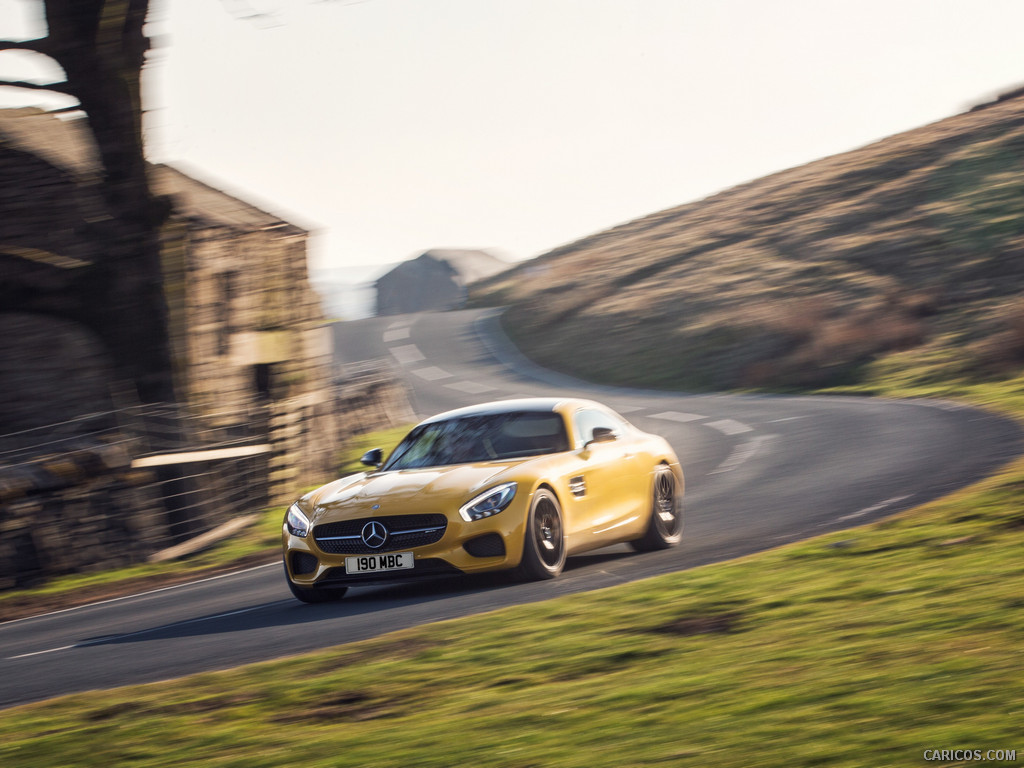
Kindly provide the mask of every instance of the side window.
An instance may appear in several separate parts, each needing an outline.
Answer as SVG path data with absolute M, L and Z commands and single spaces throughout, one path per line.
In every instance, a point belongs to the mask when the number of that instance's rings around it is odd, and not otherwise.
M 625 431 L 625 426 L 622 421 L 607 413 L 592 409 L 584 409 L 577 412 L 574 417 L 574 421 L 576 433 L 577 446 L 581 447 L 592 438 L 594 428 L 603 427 L 611 430 L 618 436 L 622 436 Z

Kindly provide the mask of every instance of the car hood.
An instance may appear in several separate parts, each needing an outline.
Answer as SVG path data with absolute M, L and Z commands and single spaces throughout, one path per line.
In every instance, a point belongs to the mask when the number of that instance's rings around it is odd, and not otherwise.
M 341 479 L 317 489 L 302 498 L 303 506 L 314 514 L 314 521 L 372 514 L 374 505 L 379 504 L 381 515 L 409 509 L 415 500 L 415 509 L 426 511 L 425 507 L 456 508 L 487 488 L 504 480 L 508 470 L 520 462 L 507 463 L 487 463 L 379 472 L 362 473 Z

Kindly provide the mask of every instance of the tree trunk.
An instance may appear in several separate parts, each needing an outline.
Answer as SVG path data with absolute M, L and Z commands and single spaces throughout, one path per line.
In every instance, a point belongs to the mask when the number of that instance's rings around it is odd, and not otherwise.
M 119 375 L 135 383 L 142 402 L 170 402 L 175 399 L 161 261 L 160 230 L 170 211 L 169 203 L 151 194 L 142 138 L 141 74 L 149 41 L 142 32 L 150 0 L 46 0 L 45 7 L 49 33 L 48 51 L 66 71 L 67 91 L 78 98 L 96 142 L 102 173 L 99 192 L 108 215 L 101 221 L 91 222 L 83 234 L 96 243 L 94 272 L 89 279 L 89 321 L 108 344 Z

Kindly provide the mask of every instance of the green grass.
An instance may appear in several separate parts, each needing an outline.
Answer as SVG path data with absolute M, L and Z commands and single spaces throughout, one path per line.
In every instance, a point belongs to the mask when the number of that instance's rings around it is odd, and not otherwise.
M 924 765 L 924 749 L 1014 749 L 1024 755 L 1024 664 L 1024 558 L 1024 459 L 969 489 L 880 523 L 803 542 L 746 558 L 613 588 L 406 631 L 317 653 L 164 683 L 79 695 L 0 712 L 0 764 L 15 766 L 313 766 L 465 766 L 586 768 L 671 765 L 756 766 L 865 766 Z M 972 393 L 1021 414 L 1019 382 Z
M 862 383 L 819 390 L 824 393 L 839 394 L 872 395 L 899 398 L 924 398 L 957 400 L 997 412 L 1012 418 L 1024 419 L 1024 375 L 979 382 L 975 373 L 960 370 L 945 355 L 914 350 L 889 356 L 872 363 L 865 368 Z
M 282 520 L 285 512 L 285 507 L 274 507 L 260 512 L 257 521 L 237 534 L 206 550 L 174 562 L 136 565 L 122 568 L 55 577 L 35 587 L 0 592 L 0 620 L 85 602 L 126 591 L 135 591 L 254 564 L 261 561 L 268 562 L 279 553 Z M 358 458 L 371 447 L 384 447 L 387 454 L 407 431 L 408 426 L 356 436 L 339 455 L 340 476 L 364 470 Z

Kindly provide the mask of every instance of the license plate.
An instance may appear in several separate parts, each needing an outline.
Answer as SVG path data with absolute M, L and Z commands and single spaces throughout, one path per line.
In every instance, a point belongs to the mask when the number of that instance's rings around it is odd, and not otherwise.
M 347 574 L 370 573 L 381 572 L 405 569 L 412 569 L 414 565 L 414 554 L 410 552 L 403 552 L 374 555 L 366 555 L 345 558 L 345 566 Z

